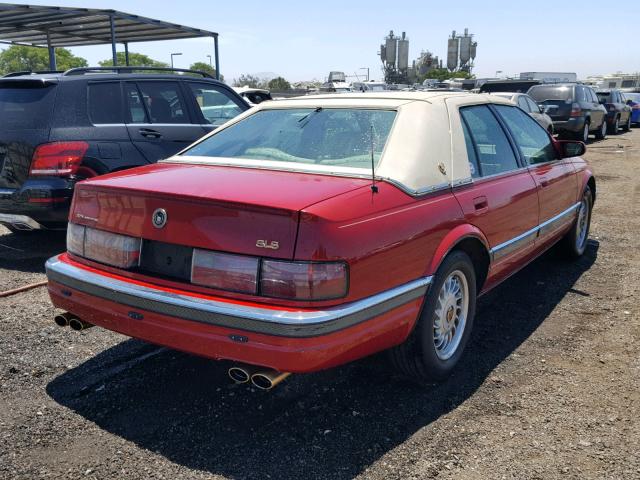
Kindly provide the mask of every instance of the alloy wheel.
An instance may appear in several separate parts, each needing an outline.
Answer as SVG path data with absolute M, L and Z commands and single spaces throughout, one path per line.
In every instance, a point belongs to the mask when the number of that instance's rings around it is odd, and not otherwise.
M 452 357 L 456 352 L 464 334 L 469 306 L 469 289 L 467 279 L 464 273 L 459 270 L 454 270 L 445 280 L 440 290 L 434 314 L 433 327 L 433 338 L 436 354 L 440 360 L 446 360 Z
M 578 216 L 576 224 L 576 249 L 580 251 L 583 249 L 587 240 L 587 236 L 589 220 L 589 204 L 586 198 L 583 197 L 579 207 Z

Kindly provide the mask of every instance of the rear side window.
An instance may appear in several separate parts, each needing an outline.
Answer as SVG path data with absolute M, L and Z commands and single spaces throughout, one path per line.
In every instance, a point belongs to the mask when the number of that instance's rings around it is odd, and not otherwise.
M 473 141 L 478 158 L 481 176 L 488 176 L 502 173 L 517 169 L 519 166 L 514 152 L 503 129 L 494 115 L 486 105 L 480 105 L 461 109 L 461 114 L 469 129 L 470 135 Z
M 9 130 L 24 129 L 38 129 L 49 128 L 55 99 L 55 85 L 32 82 L 19 83 L 9 82 L 4 83 L 0 82 L 0 128 Z
M 525 97 L 520 96 L 518 99 L 517 103 L 520 108 L 527 112 L 531 110 L 530 109 L 526 101 Z
M 213 125 L 218 126 L 233 118 L 242 112 L 240 106 L 224 91 L 213 85 L 202 83 L 188 82 L 189 86 L 204 117 L 206 122 Z
M 470 172 L 472 177 L 476 178 L 480 176 L 480 171 L 479 164 L 474 144 L 472 139 L 468 128 L 465 121 L 462 122 L 466 148 L 469 161 Z
M 88 104 L 89 116 L 93 124 L 120 124 L 124 123 L 122 113 L 122 103 L 120 82 L 108 82 L 106 83 L 96 83 L 88 85 Z

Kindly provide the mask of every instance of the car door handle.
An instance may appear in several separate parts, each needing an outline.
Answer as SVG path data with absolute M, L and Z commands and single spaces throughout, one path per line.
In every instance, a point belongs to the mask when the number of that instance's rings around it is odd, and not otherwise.
M 473 199 L 473 201 L 474 207 L 476 211 L 483 211 L 488 209 L 488 201 L 486 196 L 480 196 Z
M 163 135 L 159 132 L 151 129 L 144 128 L 140 128 L 139 132 L 143 137 L 150 138 L 161 138 L 162 136 Z
M 540 184 L 542 188 L 545 188 L 549 186 L 550 185 L 550 181 L 546 178 L 544 178 L 540 180 Z

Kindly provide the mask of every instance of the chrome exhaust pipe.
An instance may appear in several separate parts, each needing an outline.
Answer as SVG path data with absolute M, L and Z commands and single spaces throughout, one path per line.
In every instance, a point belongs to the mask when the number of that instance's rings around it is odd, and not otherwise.
M 85 330 L 94 326 L 93 324 L 84 321 L 74 316 L 70 319 L 69 324 L 70 328 L 75 331 L 80 331 Z
M 69 326 L 70 322 L 74 317 L 73 315 L 67 312 L 64 313 L 55 315 L 54 317 L 54 321 L 58 326 L 63 327 Z
M 280 372 L 276 370 L 265 370 L 254 373 L 251 377 L 251 381 L 254 386 L 262 390 L 269 391 L 292 374 L 289 372 Z
M 228 371 L 228 375 L 235 383 L 240 384 L 244 384 L 250 382 L 252 375 L 257 371 L 257 367 L 249 365 L 235 365 L 230 367 Z

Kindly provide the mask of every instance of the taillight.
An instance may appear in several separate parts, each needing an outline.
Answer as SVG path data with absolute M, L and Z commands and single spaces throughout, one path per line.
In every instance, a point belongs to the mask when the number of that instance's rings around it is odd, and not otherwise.
M 572 117 L 578 117 L 582 115 L 582 111 L 580 105 L 576 103 L 573 103 L 572 105 L 572 109 L 570 115 Z
M 130 268 L 139 264 L 141 239 L 113 233 L 82 226 L 73 223 L 69 223 L 67 233 L 67 250 L 72 253 L 86 258 L 92 260 L 119 268 Z
M 347 265 L 342 262 L 292 262 L 268 260 L 263 260 L 260 278 L 260 294 L 264 296 L 290 299 L 295 300 L 325 300 L 343 297 L 347 294 L 348 282 Z
M 191 277 L 191 283 L 225 290 L 253 294 L 257 294 L 257 285 L 259 262 L 259 258 L 194 249 L 193 254 Z
M 32 160 L 29 174 L 35 176 L 65 176 L 72 175 L 76 173 L 89 147 L 88 143 L 77 141 L 72 142 L 56 142 L 39 145 L 34 152 Z

